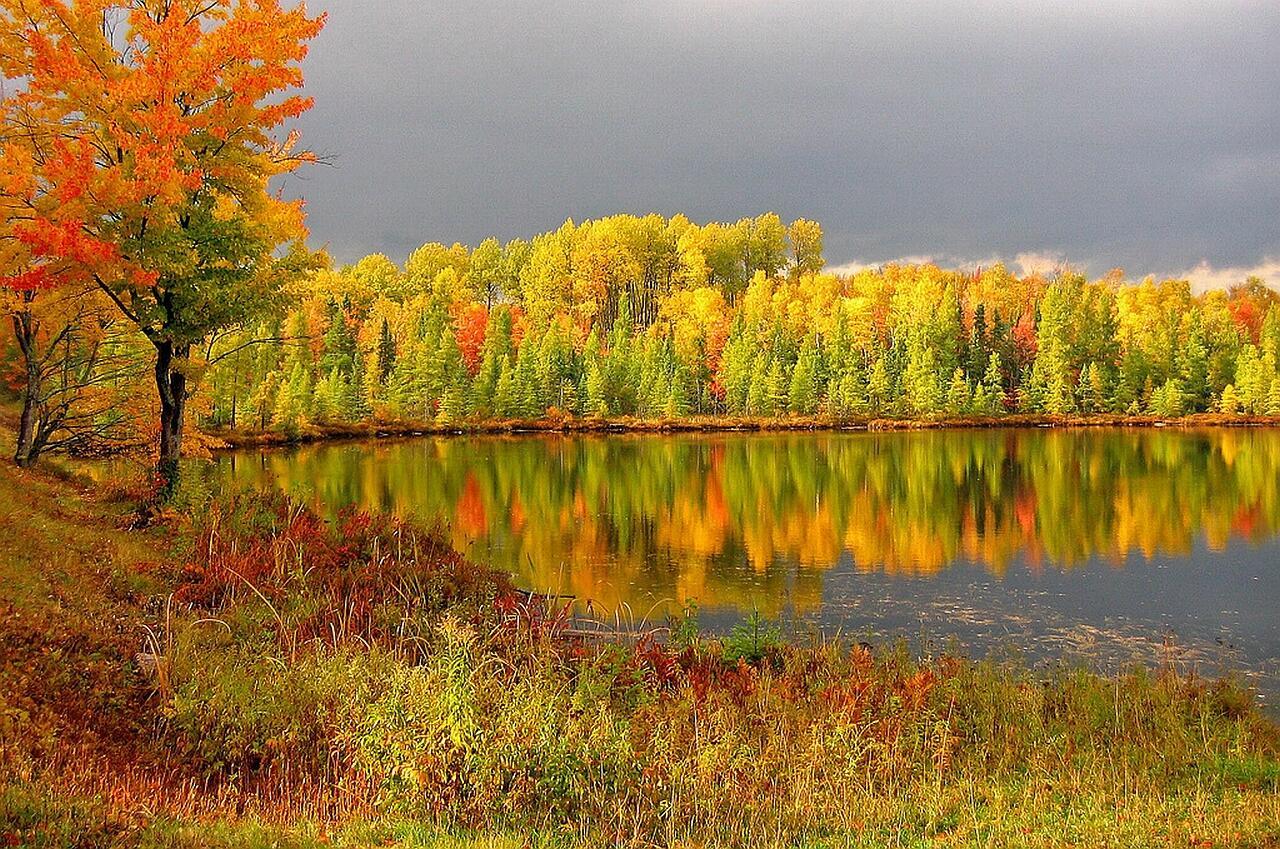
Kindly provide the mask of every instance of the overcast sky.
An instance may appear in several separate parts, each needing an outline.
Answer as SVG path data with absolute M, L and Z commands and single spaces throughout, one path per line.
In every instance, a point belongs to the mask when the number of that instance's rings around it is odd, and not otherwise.
M 1135 275 L 1198 272 L 1203 280 L 1230 278 L 1256 267 L 1280 285 L 1280 11 L 1278 3 L 1175 0 L 784 2 L 729 0 L 456 3 L 427 0 L 311 0 L 307 6 L 330 16 L 304 67 L 316 107 L 301 123 L 305 142 L 334 162 L 291 179 L 287 190 L 307 198 L 312 236 L 343 262 L 380 251 L 399 261 L 423 241 L 476 243 L 486 236 L 526 236 L 575 220 L 619 212 L 685 213 L 698 222 L 767 212 L 816 218 L 825 226 L 827 259 L 834 265 L 923 256 L 954 263 L 1034 257 L 1064 258 L 1097 274 L 1119 264 Z

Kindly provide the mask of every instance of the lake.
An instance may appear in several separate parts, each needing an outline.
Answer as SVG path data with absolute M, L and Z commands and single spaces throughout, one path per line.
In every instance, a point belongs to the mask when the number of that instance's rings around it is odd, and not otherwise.
M 274 487 L 329 512 L 348 504 L 438 525 L 457 549 L 474 560 L 510 571 L 524 588 L 573 596 L 580 609 L 630 624 L 660 623 L 692 599 L 706 628 L 725 631 L 754 609 L 792 632 L 814 631 L 876 641 L 904 638 L 926 652 L 953 642 L 973 653 L 1014 650 L 1034 660 L 1071 657 L 1111 670 L 1132 661 L 1192 664 L 1209 675 L 1228 668 L 1244 673 L 1273 706 L 1280 694 L 1280 429 L 1020 429 L 746 434 L 461 436 L 321 445 L 220 455 L 209 472 L 219 485 Z

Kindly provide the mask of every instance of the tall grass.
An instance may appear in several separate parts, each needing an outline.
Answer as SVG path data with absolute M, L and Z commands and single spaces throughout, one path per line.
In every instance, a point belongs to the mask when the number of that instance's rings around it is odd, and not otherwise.
M 350 512 L 331 525 L 284 501 L 254 502 L 211 514 L 176 598 L 227 627 L 185 628 L 170 641 L 165 733 L 181 756 L 219 785 L 295 797 L 294 806 L 336 818 L 370 816 L 425 824 L 430 829 L 536 833 L 586 845 L 922 845 L 939 839 L 981 845 L 1061 845 L 1073 843 L 1132 845 L 1207 839 L 1261 844 L 1280 838 L 1278 733 L 1239 688 L 1166 669 L 1134 671 L 1111 679 L 1071 667 L 1036 673 L 1015 663 L 913 657 L 901 646 L 875 651 L 834 641 L 780 644 L 764 623 L 723 642 L 678 622 L 671 640 L 651 634 L 604 640 L 582 637 L 547 599 L 516 593 L 502 576 L 469 565 L 419 529 Z

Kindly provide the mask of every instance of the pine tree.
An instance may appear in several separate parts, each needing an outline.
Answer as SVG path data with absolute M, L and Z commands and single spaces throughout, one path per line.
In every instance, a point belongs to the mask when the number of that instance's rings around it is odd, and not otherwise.
M 540 351 L 538 384 L 540 388 L 540 394 L 546 406 L 564 410 L 568 408 L 565 397 L 565 386 L 569 379 L 572 360 L 572 350 L 559 321 L 551 325 L 543 339 Z
M 1280 360 L 1280 307 L 1273 303 L 1268 309 L 1259 330 L 1259 341 L 1258 346 L 1263 356 L 1269 354 L 1274 358 Z
M 396 416 L 409 419 L 420 419 L 426 417 L 426 381 L 423 367 L 427 358 L 422 341 L 414 341 L 408 345 L 396 361 L 387 381 L 385 394 L 390 408 Z
M 690 400 L 692 393 L 692 375 L 688 368 L 682 363 L 678 363 L 672 373 L 664 412 L 667 418 L 676 419 L 688 416 L 690 412 Z
M 760 352 L 754 358 L 746 405 L 748 415 L 755 417 L 767 417 L 773 415 L 772 399 L 768 387 L 769 356 L 764 352 Z
M 734 323 L 729 338 L 721 355 L 718 379 L 725 392 L 725 405 L 728 412 L 734 415 L 744 415 L 747 411 L 747 398 L 752 379 L 752 370 L 754 358 L 752 346 L 743 329 L 743 323 L 740 316 Z
M 381 321 L 378 343 L 376 349 L 376 366 L 377 382 L 379 386 L 385 385 L 395 363 L 396 359 L 396 346 L 394 338 L 391 333 L 387 319 L 383 317 Z
M 1153 415 L 1164 417 L 1178 417 L 1185 413 L 1187 398 L 1181 382 L 1178 378 L 1171 378 L 1151 393 L 1148 410 Z
M 1089 363 L 1080 372 L 1076 395 L 1079 400 L 1079 407 L 1082 412 L 1091 414 L 1101 412 L 1105 403 L 1105 398 L 1100 391 L 1100 369 L 1096 363 Z
M 494 393 L 493 408 L 495 414 L 504 419 L 518 417 L 518 403 L 514 383 L 514 375 L 509 356 L 504 354 L 499 361 L 498 376 Z
M 911 344 L 907 368 L 904 378 L 904 388 L 911 411 L 920 416 L 929 417 L 939 412 L 942 405 L 942 394 L 937 371 L 934 351 L 918 334 Z
M 311 395 L 311 419 L 318 423 L 330 423 L 337 418 L 338 401 L 335 391 L 335 376 L 340 381 L 336 365 L 329 373 L 317 380 Z
M 583 355 L 583 370 L 582 387 L 580 392 L 582 408 L 585 415 L 604 416 L 610 414 L 606 394 L 606 375 L 598 337 L 594 328 L 588 336 Z
M 351 379 L 346 384 L 347 388 L 344 394 L 342 412 L 347 421 L 356 422 L 365 420 L 372 415 L 371 397 L 368 388 L 369 367 L 358 351 L 355 372 Z
M 1004 412 L 1005 387 L 1001 359 L 998 352 L 992 351 L 988 358 L 985 371 L 981 382 L 985 389 L 986 404 L 979 411 L 988 415 L 998 415 Z
M 295 362 L 288 379 L 281 387 L 277 395 L 272 424 L 288 433 L 295 433 L 308 419 L 310 413 L 309 404 L 311 393 L 310 377 L 302 362 Z
M 1265 411 L 1267 415 L 1274 416 L 1280 416 L 1280 377 L 1275 377 L 1271 381 L 1267 398 Z
M 349 326 L 344 312 L 332 298 L 328 301 L 327 313 L 328 329 L 323 339 L 323 353 L 319 362 L 319 368 L 326 374 L 336 369 L 344 375 L 350 375 L 355 366 L 356 340 Z
M 657 345 L 648 345 L 643 354 L 640 380 L 637 388 L 638 414 L 648 417 L 655 416 L 665 409 L 666 396 L 668 388 L 662 384 L 661 366 L 658 361 L 659 351 Z
M 602 364 L 599 358 L 593 358 L 587 365 L 585 384 L 585 410 L 589 415 L 606 416 L 610 413 L 606 394 L 606 381 Z
M 1179 376 L 1185 392 L 1188 407 L 1193 411 L 1207 409 L 1210 394 L 1208 350 L 1203 328 L 1198 316 L 1183 347 L 1179 361 Z
M 977 374 L 986 367 L 989 357 L 987 349 L 987 331 L 985 305 L 979 302 L 975 308 L 967 350 L 967 369 L 970 374 Z
M 811 335 L 806 337 L 791 376 L 788 395 L 789 408 L 792 413 L 803 415 L 811 415 L 817 410 L 818 402 L 817 379 L 817 362 L 816 339 Z
M 495 398 L 502 356 L 489 349 L 484 355 L 473 385 L 471 410 L 478 417 L 490 417 L 496 412 Z
M 878 415 L 888 412 L 892 389 L 885 357 L 879 357 L 875 362 L 868 377 L 867 395 L 870 412 Z
M 1240 412 L 1240 402 L 1234 384 L 1228 384 L 1223 390 L 1219 405 L 1219 411 L 1224 414 L 1229 415 L 1238 415 Z
M 1077 407 L 1074 391 L 1079 377 L 1074 372 L 1075 342 L 1072 329 L 1079 320 L 1078 312 L 1082 281 L 1074 276 L 1068 276 L 1054 282 L 1047 290 L 1040 304 L 1040 317 L 1037 327 L 1037 350 L 1027 387 L 1026 402 L 1029 409 L 1055 414 L 1074 413 Z
M 869 410 L 867 376 L 864 368 L 859 364 L 851 364 L 838 379 L 833 379 L 828 395 L 828 410 L 833 416 L 843 417 L 865 413 Z
M 1119 412 L 1137 413 L 1141 407 L 1145 385 L 1148 380 L 1148 367 L 1145 358 L 1131 335 L 1125 343 L 1120 365 L 1120 372 L 1114 391 L 1114 411 Z
M 786 410 L 789 384 L 783 365 L 781 357 L 775 356 L 769 366 L 766 377 L 766 388 L 769 398 L 770 415 L 777 416 Z
M 466 410 L 465 391 L 460 381 L 453 381 L 447 385 L 442 395 L 436 419 L 442 423 L 449 424 L 455 423 L 464 418 Z
M 541 387 L 538 380 L 538 346 L 532 334 L 527 334 L 520 347 L 517 358 L 515 372 L 513 376 L 516 408 L 518 417 L 528 419 L 539 418 L 545 411 L 545 403 L 542 398 Z
M 978 381 L 974 388 L 973 395 L 971 401 L 971 407 L 975 413 L 979 413 L 985 415 L 992 415 L 992 409 L 994 405 L 992 393 L 986 384 L 982 381 Z
M 963 415 L 969 411 L 971 400 L 971 395 L 967 379 L 961 367 L 956 367 L 953 372 L 948 391 L 946 404 L 947 412 L 954 416 Z

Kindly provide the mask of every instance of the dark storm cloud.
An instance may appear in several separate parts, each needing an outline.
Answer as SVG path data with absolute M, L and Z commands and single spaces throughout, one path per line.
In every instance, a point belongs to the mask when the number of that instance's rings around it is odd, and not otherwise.
M 696 220 L 733 218 L 766 210 L 822 220 L 831 262 L 916 255 L 967 259 L 1047 250 L 1098 270 L 1121 264 L 1138 273 L 1182 271 L 1204 260 L 1215 266 L 1254 266 L 1280 254 L 1280 10 L 1269 2 L 840 2 L 472 3 L 332 0 L 309 5 L 330 15 L 307 63 L 308 87 L 317 104 L 301 126 L 308 144 L 335 159 L 288 186 L 308 199 L 313 235 L 344 261 L 378 250 L 399 260 L 420 243 L 528 235 L 564 221 L 618 212 L 685 212 Z

